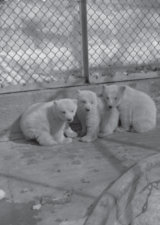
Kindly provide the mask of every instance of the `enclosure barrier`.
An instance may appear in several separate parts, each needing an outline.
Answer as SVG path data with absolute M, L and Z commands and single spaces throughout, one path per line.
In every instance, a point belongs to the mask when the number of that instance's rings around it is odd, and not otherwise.
M 136 79 L 153 78 L 159 77 L 160 45 L 160 0 L 97 0 L 31 0 L 1 0 L 0 5 L 0 93 L 50 88 L 57 87 L 82 85 L 86 83 L 90 84 L 95 83 L 111 82 Z

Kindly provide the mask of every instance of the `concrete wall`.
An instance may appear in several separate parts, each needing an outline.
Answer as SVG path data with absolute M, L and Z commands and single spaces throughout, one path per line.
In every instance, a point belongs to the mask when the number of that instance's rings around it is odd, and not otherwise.
M 64 88 L 52 89 L 36 91 L 25 92 L 6 94 L 1 94 L 0 97 L 0 141 L 4 141 L 23 138 L 19 126 L 19 120 L 22 113 L 31 105 L 38 102 L 49 101 L 55 99 L 65 98 L 67 97 L 71 98 L 75 98 L 77 93 L 77 89 L 88 89 L 94 91 L 99 95 L 102 93 L 102 89 L 103 84 L 97 85 L 89 85 L 78 87 L 68 87 Z M 129 85 L 134 88 L 145 92 L 151 96 L 155 101 L 157 105 L 158 111 L 158 115 L 160 111 L 160 78 L 155 78 L 157 79 L 138 80 L 126 82 L 125 83 Z M 120 84 L 124 83 L 124 82 L 119 82 Z M 77 120 L 74 121 L 77 122 Z

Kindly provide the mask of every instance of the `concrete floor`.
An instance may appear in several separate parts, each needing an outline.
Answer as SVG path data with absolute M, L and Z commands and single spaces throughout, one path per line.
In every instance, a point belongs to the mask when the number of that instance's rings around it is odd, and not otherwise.
M 144 134 L 128 133 L 115 133 L 104 139 L 100 139 L 92 143 L 87 144 L 79 142 L 77 138 L 69 145 L 62 145 L 51 147 L 45 147 L 39 146 L 34 142 L 29 142 L 24 140 L 5 142 L 0 143 L 0 188 L 6 192 L 6 198 L 0 201 L 0 225 L 57 225 L 64 221 L 81 219 L 85 214 L 88 208 L 93 201 L 109 184 L 127 171 L 134 164 L 143 159 L 156 153 L 160 153 L 160 123 L 158 123 L 157 128 L 154 130 Z M 33 210 L 33 206 L 41 204 L 40 210 Z

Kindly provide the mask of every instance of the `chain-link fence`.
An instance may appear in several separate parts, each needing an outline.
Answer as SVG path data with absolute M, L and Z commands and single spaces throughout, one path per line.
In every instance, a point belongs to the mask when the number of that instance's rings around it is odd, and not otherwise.
M 160 0 L 93 0 L 92 3 L 88 3 L 88 8 L 87 12 L 88 16 L 88 46 L 90 73 L 91 75 L 99 77 L 99 76 L 112 75 L 121 70 L 126 73 L 143 71 L 143 72 L 159 70 L 160 66 Z
M 80 1 L 71 0 L 0 0 L 0 82 L 1 86 L 20 84 L 24 85 L 29 83 L 57 81 L 75 79 L 82 76 L 82 71 L 84 64 L 82 47 L 83 48 L 82 28 L 81 20 L 83 15 L 80 9 Z M 87 6 L 88 45 L 88 60 L 90 76 L 106 76 L 110 73 L 115 73 L 121 69 L 134 72 L 140 70 L 146 71 L 159 69 L 160 53 L 160 0 L 87 0 Z
M 77 1 L 63 0 L 31 0 L 33 1 L 25 0 L 0 0 L 0 36 L 1 40 L 0 49 L 0 73 L 1 75 L 0 80 L 1 86 L 9 85 L 22 84 L 47 81 L 57 81 L 69 79 L 75 76 L 80 76 L 82 67 L 81 62 L 81 30 L 79 14 L 79 5 Z

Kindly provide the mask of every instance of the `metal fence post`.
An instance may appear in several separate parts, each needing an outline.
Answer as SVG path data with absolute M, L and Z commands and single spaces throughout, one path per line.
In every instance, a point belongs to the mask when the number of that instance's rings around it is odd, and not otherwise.
M 82 33 L 82 54 L 83 68 L 83 72 L 86 79 L 86 82 L 89 83 L 90 83 L 89 74 L 89 70 L 88 53 L 88 37 L 87 20 L 87 13 L 86 0 L 80 0 L 80 14 Z

